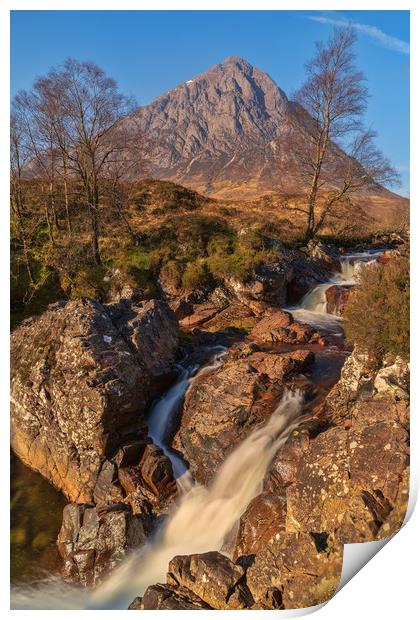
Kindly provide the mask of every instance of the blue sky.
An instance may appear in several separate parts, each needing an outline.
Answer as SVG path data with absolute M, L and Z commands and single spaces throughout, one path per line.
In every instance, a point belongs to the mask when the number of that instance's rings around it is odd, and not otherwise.
M 409 11 L 172 11 L 13 11 L 11 17 L 11 86 L 12 96 L 20 89 L 30 87 L 34 79 L 69 56 L 97 62 L 107 73 L 116 79 L 124 93 L 135 95 L 139 106 L 233 54 L 241 56 L 268 73 L 289 96 L 298 88 L 304 77 L 304 64 L 312 55 L 315 41 L 327 38 L 335 23 L 354 22 L 359 35 L 357 45 L 357 63 L 366 75 L 371 95 L 365 121 L 378 132 L 378 144 L 402 175 L 403 185 L 398 191 L 407 196 L 409 189 Z

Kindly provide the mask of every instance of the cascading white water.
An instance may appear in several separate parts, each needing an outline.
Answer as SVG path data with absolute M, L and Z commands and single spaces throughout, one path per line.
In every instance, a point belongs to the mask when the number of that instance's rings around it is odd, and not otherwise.
M 209 364 L 205 366 L 194 376 L 198 366 L 194 365 L 186 368 L 180 367 L 180 375 L 177 381 L 155 404 L 151 409 L 147 417 L 148 432 L 154 443 L 161 448 L 171 462 L 174 475 L 180 492 L 185 493 L 191 489 L 194 483 L 193 479 L 184 462 L 171 448 L 167 446 L 166 437 L 174 416 L 177 412 L 188 389 L 191 384 L 196 378 L 221 366 L 224 355 L 226 355 L 226 348 L 222 346 L 216 346 L 211 349 L 215 352 Z
M 327 312 L 327 303 L 326 292 L 332 285 L 349 286 L 354 286 L 357 280 L 357 276 L 366 265 L 375 261 L 377 257 L 384 251 L 382 250 L 369 251 L 343 255 L 340 259 L 340 272 L 335 273 L 329 281 L 318 285 L 304 296 L 299 305 L 288 309 L 292 314 L 295 320 L 311 325 L 317 329 L 335 335 L 339 336 L 343 333 L 342 321 L 341 317 Z
M 302 409 L 302 394 L 287 392 L 265 426 L 254 430 L 226 459 L 209 488 L 196 484 L 190 491 L 183 495 L 161 529 L 150 543 L 129 555 L 101 586 L 90 592 L 61 582 L 47 582 L 43 587 L 29 588 L 12 593 L 12 608 L 17 609 L 125 609 L 135 596 L 141 595 L 148 585 L 165 580 L 168 564 L 174 556 L 222 549 L 224 540 L 252 499 L 258 494 L 263 479 L 276 452 L 287 439 L 288 435 L 298 424 L 298 419 Z
M 324 284 L 320 284 L 313 289 L 304 296 L 301 301 L 300 306 L 303 309 L 315 312 L 323 313 L 326 312 L 327 301 L 326 296 L 326 291 L 331 285 L 329 282 Z
M 344 255 L 340 259 L 341 272 L 335 274 L 334 279 L 335 283 L 342 285 L 352 286 L 356 284 L 357 277 L 365 266 L 376 261 L 376 258 L 383 253 L 383 250 L 370 251 L 353 253 Z
M 295 425 L 302 408 L 302 398 L 300 394 L 287 392 L 266 425 L 254 431 L 233 451 L 220 468 L 209 489 L 197 484 L 184 496 L 156 538 L 147 546 L 131 555 L 92 595 L 90 605 L 94 608 L 125 608 L 134 597 L 142 594 L 148 585 L 165 580 L 168 563 L 175 556 L 221 549 L 225 538 L 253 498 L 258 494 L 261 483 L 275 453 L 286 440 L 290 432 Z

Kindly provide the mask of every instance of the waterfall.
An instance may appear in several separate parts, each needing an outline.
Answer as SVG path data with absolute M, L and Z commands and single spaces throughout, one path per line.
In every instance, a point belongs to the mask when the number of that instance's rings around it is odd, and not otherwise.
M 327 312 L 327 305 L 326 292 L 332 285 L 349 286 L 355 286 L 357 277 L 361 270 L 368 264 L 376 261 L 377 256 L 384 252 L 381 250 L 369 250 L 364 252 L 359 252 L 343 255 L 340 259 L 340 272 L 335 273 L 328 282 L 317 285 L 302 298 L 300 304 L 286 309 L 291 312 L 295 320 L 300 322 L 309 324 L 318 330 L 332 335 L 339 336 L 343 334 L 342 318 Z
M 199 366 L 195 365 L 185 368 L 180 366 L 180 376 L 176 382 L 152 407 L 147 417 L 148 433 L 157 447 L 160 447 L 171 462 L 174 475 L 178 488 L 181 493 L 186 493 L 191 489 L 194 483 L 193 479 L 183 459 L 173 450 L 167 445 L 166 441 L 168 433 L 170 433 L 174 417 L 178 412 L 188 388 L 195 379 L 203 374 L 209 373 L 222 365 L 222 358 L 226 355 L 227 349 L 221 346 L 217 346 L 213 348 L 216 352 L 213 356 L 209 364 L 205 366 L 193 377 Z
M 298 393 L 287 392 L 265 426 L 254 430 L 225 460 L 209 488 L 197 484 L 188 493 L 183 496 L 159 533 L 150 543 L 127 558 L 111 575 L 106 581 L 93 592 L 89 602 L 89 608 L 117 609 L 125 609 L 134 597 L 142 594 L 148 585 L 165 581 L 168 564 L 175 555 L 185 555 L 221 549 L 225 539 L 252 499 L 259 493 L 262 481 L 276 452 L 285 442 L 290 432 L 297 424 L 296 420 L 301 412 L 302 404 L 302 396 Z
M 334 283 L 331 281 L 329 282 L 320 284 L 306 294 L 302 299 L 299 305 L 289 309 L 295 320 L 312 325 L 318 330 L 327 332 L 333 334 L 341 335 L 342 331 L 342 322 L 340 317 L 327 313 L 327 306 L 326 291 Z
M 337 284 L 352 286 L 356 284 L 357 277 L 363 268 L 368 264 L 375 262 L 378 256 L 383 253 L 383 250 L 369 250 L 371 251 L 359 252 L 343 255 L 340 259 L 341 272 L 336 274 L 334 279 Z
M 326 298 L 326 291 L 331 285 L 329 282 L 324 284 L 320 284 L 313 289 L 304 296 L 299 306 L 303 309 L 315 312 L 324 313 L 326 312 L 327 301 Z
M 150 542 L 127 557 L 101 585 L 90 591 L 79 586 L 68 584 L 56 577 L 32 586 L 23 586 L 12 590 L 12 609 L 126 609 L 132 600 L 143 593 L 147 586 L 165 581 L 168 564 L 175 555 L 185 555 L 222 549 L 225 540 L 252 499 L 259 493 L 263 479 L 277 450 L 285 443 L 290 432 L 298 425 L 303 399 L 301 394 L 287 391 L 267 423 L 253 431 L 226 459 L 218 471 L 213 482 L 208 488 L 196 484 L 182 496 L 161 528 Z

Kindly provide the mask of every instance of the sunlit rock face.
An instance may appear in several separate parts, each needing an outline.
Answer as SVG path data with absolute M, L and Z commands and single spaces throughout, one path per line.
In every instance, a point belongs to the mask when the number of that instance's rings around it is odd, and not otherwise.
M 309 145 L 308 118 L 297 103 L 290 100 L 269 75 L 240 57 L 232 56 L 199 75 L 173 88 L 142 108 L 126 122 L 139 125 L 148 140 L 146 176 L 174 181 L 212 197 L 226 199 L 250 199 L 269 193 L 294 194 L 302 192 L 303 183 L 301 162 L 295 146 L 298 142 Z M 354 197 L 355 201 L 368 209 L 375 219 L 407 207 L 408 201 L 378 186 L 374 189 Z M 323 173 L 326 189 L 336 188 L 338 155 L 342 158 L 343 152 L 337 147 Z
M 171 378 L 178 341 L 176 317 L 166 303 L 153 300 L 136 304 L 127 301 L 116 304 L 103 305 L 94 300 L 85 299 L 51 305 L 43 315 L 27 320 L 13 332 L 11 340 L 12 373 L 11 394 L 11 440 L 13 450 L 26 465 L 39 472 L 71 501 L 89 502 L 94 499 L 96 485 L 103 486 L 105 474 L 100 477 L 105 462 L 122 450 L 139 459 L 147 444 L 145 423 L 141 415 L 147 404 Z

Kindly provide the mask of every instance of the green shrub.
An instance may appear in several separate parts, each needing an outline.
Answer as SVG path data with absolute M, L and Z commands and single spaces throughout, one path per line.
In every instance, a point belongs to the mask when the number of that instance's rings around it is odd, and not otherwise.
M 357 345 L 371 354 L 379 362 L 387 352 L 407 359 L 409 355 L 409 263 L 407 258 L 397 257 L 383 265 L 378 263 L 366 267 L 360 275 L 357 288 L 353 291 L 346 306 L 344 319 L 346 336 L 350 342 Z
M 263 236 L 260 227 L 254 227 L 241 233 L 239 237 L 239 246 L 247 250 L 259 251 L 263 250 L 265 245 Z
M 215 256 L 221 256 L 232 253 L 232 244 L 233 240 L 232 236 L 224 235 L 216 235 L 210 239 L 207 244 L 207 253 L 209 257 Z
M 71 280 L 62 279 L 62 287 L 69 293 L 71 298 L 75 299 L 83 297 L 89 297 L 101 300 L 105 296 L 107 286 L 104 278 L 107 271 L 107 265 L 99 265 L 88 268 L 79 270 Z
M 197 260 L 197 261 L 188 263 L 182 277 L 182 283 L 184 288 L 191 291 L 197 289 L 203 288 L 210 283 L 210 274 L 206 264 L 204 261 Z
M 222 279 L 226 277 L 232 277 L 244 283 L 248 281 L 252 278 L 259 266 L 265 263 L 271 262 L 277 259 L 277 253 L 267 250 L 256 251 L 251 249 L 247 249 L 238 245 L 231 254 L 215 254 L 209 257 L 207 261 L 208 268 L 213 276 L 217 279 Z

